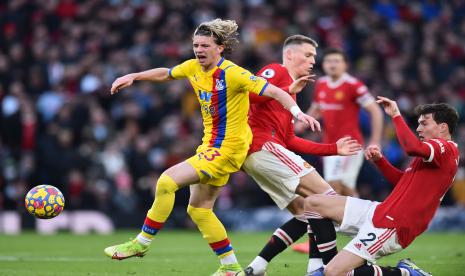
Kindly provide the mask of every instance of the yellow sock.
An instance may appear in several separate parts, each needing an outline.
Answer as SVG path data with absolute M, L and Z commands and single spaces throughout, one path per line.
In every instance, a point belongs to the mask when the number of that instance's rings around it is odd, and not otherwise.
M 156 189 L 155 198 L 151 208 L 147 213 L 147 217 L 146 217 L 141 233 L 137 236 L 137 240 L 144 245 L 148 245 L 156 234 L 162 228 L 164 223 L 170 214 L 172 210 L 174 204 L 175 198 L 175 193 L 177 189 L 178 191 L 178 186 L 171 177 L 163 173 L 158 180 Z
M 147 216 L 149 218 L 160 223 L 164 223 L 170 214 L 172 210 L 174 204 L 175 198 L 175 193 L 178 189 L 178 185 L 177 185 L 172 178 L 165 174 L 162 174 L 158 180 L 155 195 L 155 199 L 150 210 L 148 211 Z
M 194 222 L 198 227 L 203 236 L 207 241 L 213 250 L 220 259 L 222 264 L 237 263 L 237 260 L 234 254 L 234 252 L 229 240 L 225 229 L 223 225 L 216 216 L 211 209 L 203 208 L 196 208 L 189 205 L 187 211 L 190 216 Z

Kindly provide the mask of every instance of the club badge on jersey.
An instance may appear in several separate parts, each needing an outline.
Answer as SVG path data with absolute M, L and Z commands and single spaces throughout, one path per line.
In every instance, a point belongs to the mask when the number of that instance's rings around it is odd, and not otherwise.
M 218 79 L 216 81 L 216 88 L 217 90 L 221 90 L 225 89 L 225 87 L 224 80 Z

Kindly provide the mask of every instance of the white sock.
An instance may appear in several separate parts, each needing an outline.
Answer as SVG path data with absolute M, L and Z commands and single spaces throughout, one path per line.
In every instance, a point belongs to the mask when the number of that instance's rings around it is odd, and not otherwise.
M 252 267 L 253 269 L 254 274 L 261 274 L 265 272 L 268 264 L 268 261 L 267 261 L 263 258 L 261 256 L 257 256 L 250 264 L 249 267 Z
M 149 246 L 153 239 L 148 238 L 143 235 L 140 232 L 136 238 L 138 242 L 146 246 Z
M 404 276 L 410 276 L 410 275 L 409 271 L 403 268 L 399 268 L 401 272 L 401 275 Z
M 308 265 L 307 272 L 312 272 L 322 267 L 323 267 L 323 262 L 321 258 L 310 258 L 309 261 Z
M 233 264 L 238 263 L 237 259 L 234 253 L 230 254 L 221 258 L 220 259 L 220 263 L 223 265 Z

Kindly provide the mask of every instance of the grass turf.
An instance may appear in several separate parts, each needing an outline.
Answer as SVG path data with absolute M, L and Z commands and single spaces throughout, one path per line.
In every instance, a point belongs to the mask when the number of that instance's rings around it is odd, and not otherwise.
M 30 232 L 15 236 L 0 235 L 0 275 L 209 275 L 218 268 L 218 262 L 211 250 L 198 232 L 171 231 L 167 230 L 162 232 L 155 240 L 148 254 L 143 259 L 135 258 L 119 261 L 111 260 L 103 254 L 103 250 L 106 246 L 126 241 L 131 235 L 135 235 L 138 231 L 120 232 L 107 236 L 93 235 L 73 235 L 64 233 L 48 236 L 38 235 Z M 380 260 L 379 265 L 395 265 L 399 259 L 410 257 L 421 267 L 435 275 L 465 275 L 465 233 L 457 234 L 428 233 L 419 237 L 408 249 Z M 268 239 L 271 232 L 263 233 L 244 233 L 230 233 L 230 237 L 241 264 L 245 266 L 253 259 Z M 307 256 L 287 249 L 284 253 L 275 258 L 268 268 L 269 275 L 304 275 L 307 264 Z M 347 238 L 339 236 L 339 249 L 347 242 Z

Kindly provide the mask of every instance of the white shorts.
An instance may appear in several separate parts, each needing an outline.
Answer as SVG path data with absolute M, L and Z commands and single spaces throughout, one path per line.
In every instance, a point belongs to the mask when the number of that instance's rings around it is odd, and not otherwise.
M 363 151 L 359 151 L 356 155 L 350 156 L 327 156 L 323 157 L 323 169 L 324 177 L 326 181 L 335 181 L 339 180 L 343 182 L 346 186 L 352 189 L 356 189 L 356 181 L 360 170 L 363 163 L 364 157 Z
M 344 249 L 366 260 L 371 263 L 375 263 L 380 257 L 395 253 L 403 249 L 399 243 L 398 243 L 396 230 L 392 228 L 376 228 L 372 222 L 374 211 L 379 202 L 370 201 L 351 197 L 347 197 L 343 220 L 340 226 L 340 232 L 347 233 L 356 233 L 355 237 L 344 247 Z
M 268 194 L 281 210 L 285 208 L 298 196 L 295 193 L 301 177 L 313 171 L 313 167 L 298 155 L 290 151 L 278 144 L 270 142 L 266 142 L 260 151 L 253 153 L 247 157 L 242 167 L 246 173 L 254 179 L 262 190 Z

